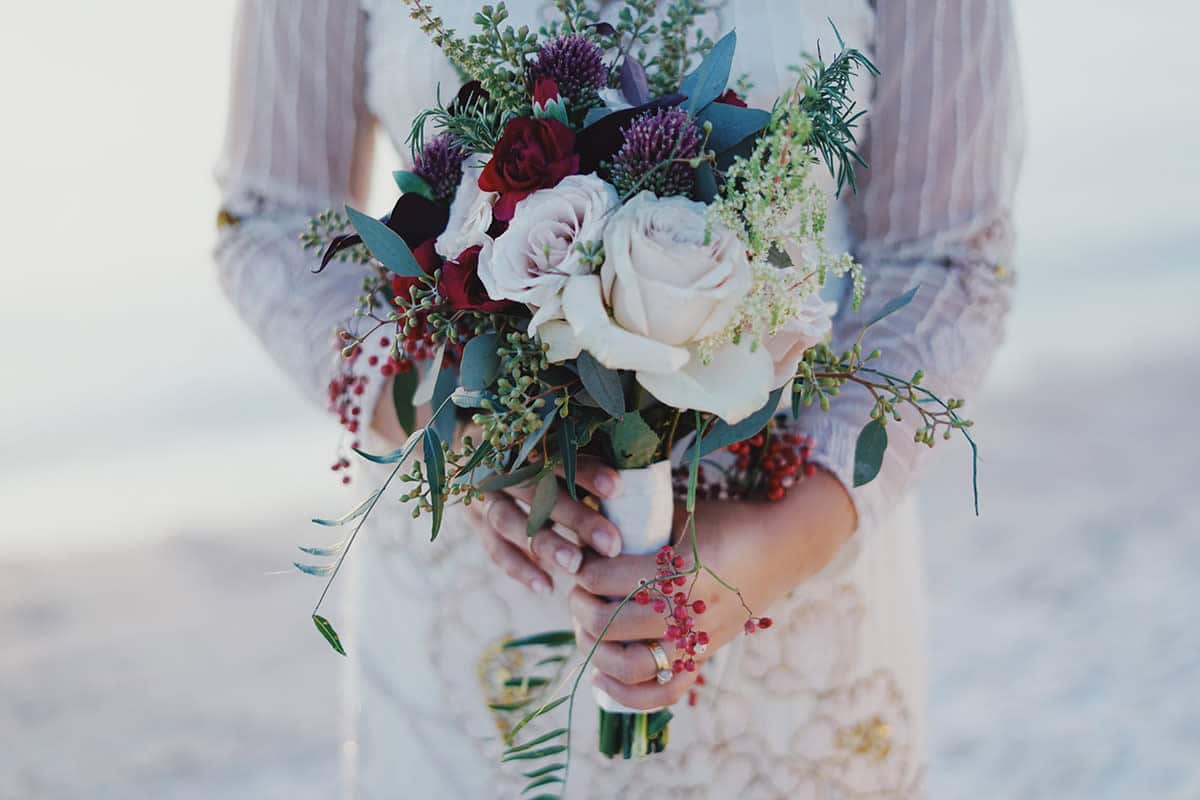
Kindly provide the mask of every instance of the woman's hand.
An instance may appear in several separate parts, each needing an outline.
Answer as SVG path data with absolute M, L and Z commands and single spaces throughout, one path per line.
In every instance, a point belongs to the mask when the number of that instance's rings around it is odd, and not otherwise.
M 591 663 L 597 669 L 595 684 L 629 708 L 648 709 L 675 704 L 694 683 L 701 663 L 742 633 L 751 612 L 764 616 L 771 605 L 827 565 L 855 528 L 855 514 L 847 492 L 835 478 L 822 471 L 796 486 L 782 502 L 731 501 L 698 503 L 696 511 L 697 539 L 702 563 L 741 592 L 741 598 L 704 571 L 677 591 L 690 592 L 690 602 L 703 601 L 703 614 L 692 607 L 696 628 L 709 634 L 708 648 L 696 658 L 697 670 L 680 672 L 663 686 L 656 681 L 656 662 L 645 641 L 662 639 L 667 623 L 651 604 L 627 603 L 611 623 Z M 656 568 L 655 555 L 602 558 L 586 556 L 580 569 L 569 602 L 579 642 L 586 652 L 594 644 L 620 604 L 610 597 L 623 598 L 642 581 L 654 578 Z M 685 531 L 675 549 L 685 560 L 684 572 L 692 567 L 691 543 Z M 685 530 L 686 515 L 677 510 L 676 530 Z M 674 659 L 674 643 L 661 641 L 668 658 Z
M 553 588 L 552 569 L 570 575 L 577 573 L 584 559 L 584 545 L 588 548 L 589 557 L 601 560 L 617 555 L 621 549 L 620 533 L 610 521 L 561 489 L 551 516 L 552 522 L 575 533 L 578 543 L 569 540 L 548 526 L 539 531 L 531 538 L 527 534 L 528 515 L 518 501 L 528 507 L 534 491 L 534 487 L 514 487 L 486 495 L 483 501 L 472 502 L 468 509 L 468 517 L 481 536 L 492 561 L 508 575 L 538 593 L 547 593 Z M 598 498 L 610 497 L 617 489 L 618 476 L 616 471 L 593 459 L 580 458 L 577 466 L 576 484 Z

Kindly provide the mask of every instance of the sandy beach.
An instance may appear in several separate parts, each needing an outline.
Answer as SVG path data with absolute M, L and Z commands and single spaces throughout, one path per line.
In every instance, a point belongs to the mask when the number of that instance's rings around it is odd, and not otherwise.
M 1177 405 L 1200 389 L 1200 369 L 1192 359 L 1139 371 L 1139 383 L 1156 389 L 1141 395 L 1136 411 L 1094 371 L 1077 374 L 1049 368 L 1033 373 L 1036 398 L 1028 386 L 997 393 L 976 411 L 983 448 L 983 517 L 974 521 L 969 510 L 965 449 L 942 448 L 924 480 L 933 672 L 933 796 L 943 798 L 1192 798 L 1200 795 L 1200 703 L 1194 691 L 1200 672 L 1200 632 L 1193 623 L 1200 569 L 1193 481 L 1200 466 L 1194 436 L 1180 436 Z M 279 574 L 303 530 L 275 523 L 183 528 L 157 542 L 95 554 L 4 562 L 0 596 L 0 797 L 14 800 L 132 798 L 253 800 L 336 797 L 340 661 L 320 643 L 305 617 L 316 584 L 302 575 Z

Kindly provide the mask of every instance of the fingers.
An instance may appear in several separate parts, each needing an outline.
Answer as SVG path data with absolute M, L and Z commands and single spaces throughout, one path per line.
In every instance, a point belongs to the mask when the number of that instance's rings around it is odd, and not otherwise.
M 597 459 L 585 457 L 579 459 L 576 468 L 575 483 L 591 494 L 603 499 L 611 497 L 615 494 L 619 485 L 620 477 L 616 470 L 605 465 Z
M 610 642 L 626 642 L 656 639 L 663 634 L 664 624 L 662 616 L 653 611 L 650 606 L 643 606 L 629 602 L 617 613 L 620 601 L 608 601 L 576 586 L 568 597 L 569 609 L 579 628 L 594 639 L 601 638 Z
M 572 499 L 566 491 L 560 490 L 555 506 L 551 514 L 551 519 L 576 533 L 580 540 L 601 554 L 614 557 L 620 553 L 621 545 L 620 533 L 614 524 L 597 511 L 590 508 L 582 502 Z M 516 487 L 506 490 L 506 493 L 526 503 L 530 503 L 534 491 L 534 487 Z
M 597 670 L 623 684 L 633 685 L 657 679 L 658 666 L 647 642 L 618 643 L 605 641 L 598 644 L 590 664 Z M 584 653 L 589 652 L 596 642 L 595 638 L 587 634 L 577 635 L 577 644 Z M 660 642 L 665 654 L 671 652 L 670 645 Z
M 631 685 L 625 684 L 602 672 L 595 673 L 593 680 L 594 685 L 602 689 L 618 702 L 630 708 L 638 710 L 648 710 L 673 705 L 682 699 L 694 685 L 699 672 L 678 672 L 667 684 L 659 684 L 654 680 Z
M 514 546 L 522 550 L 531 550 L 536 559 L 546 564 L 553 563 L 569 574 L 575 574 L 581 565 L 583 556 L 580 548 L 547 528 L 539 531 L 530 539 L 527 534 L 528 515 L 508 496 L 498 493 L 487 497 L 484 515 L 488 527 Z
M 576 578 L 577 584 L 593 594 L 605 597 L 623 597 L 644 581 L 654 577 L 656 569 L 655 555 L 637 556 L 627 555 L 614 558 L 604 558 L 588 552 L 584 557 Z
M 481 532 L 485 548 L 493 562 L 498 566 L 511 578 L 526 585 L 537 594 L 548 594 L 552 588 L 552 582 L 550 576 L 532 562 L 524 552 L 489 528 Z

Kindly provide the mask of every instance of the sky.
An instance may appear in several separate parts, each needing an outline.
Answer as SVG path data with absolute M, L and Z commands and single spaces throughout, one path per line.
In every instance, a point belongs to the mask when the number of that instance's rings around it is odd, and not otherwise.
M 325 473 L 337 432 L 320 410 L 309 407 L 270 363 L 220 294 L 211 258 L 218 200 L 212 178 L 223 125 L 233 4 L 230 0 L 186 4 L 123 0 L 109 3 L 21 4 L 0 32 L 0 70 L 7 120 L 0 150 L 0 213 L 8 258 L 0 276 L 0 339 L 9 390 L 0 394 L 0 500 L 7 522 L 0 530 L 0 556 L 79 552 L 202 525 L 220 525 L 236 514 L 252 519 L 295 519 L 299 531 L 310 514 L 341 509 L 349 500 Z M 1113 356 L 1196 343 L 1200 329 L 1194 309 L 1200 237 L 1194 188 L 1200 184 L 1198 49 L 1190 39 L 1200 16 L 1189 2 L 1018 1 L 1016 5 L 1029 123 L 1026 160 L 1017 206 L 1019 287 L 1008 340 L 992 380 L 1018 386 L 1033 374 L 1032 365 L 1062 359 L 1106 369 Z M 385 188 L 389 158 L 378 162 Z

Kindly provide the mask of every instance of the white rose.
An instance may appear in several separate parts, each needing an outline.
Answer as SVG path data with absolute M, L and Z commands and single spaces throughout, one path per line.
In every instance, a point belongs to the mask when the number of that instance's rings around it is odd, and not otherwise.
M 535 328 L 548 320 L 561 318 L 561 291 L 570 276 L 590 274 L 593 270 L 577 248 L 577 244 L 592 242 L 599 244 L 610 214 L 620 206 L 619 195 L 613 186 L 592 174 L 565 177 L 555 188 L 539 190 L 520 201 L 506 232 L 496 239 L 490 251 L 480 255 L 479 276 L 490 297 L 524 303 L 536 309 L 531 324 Z
M 720 332 L 730 321 L 753 281 L 744 246 L 733 232 L 719 222 L 709 218 L 707 205 L 680 197 L 659 198 L 645 190 L 616 212 L 605 232 L 605 260 L 601 272 L 604 294 L 617 322 L 626 329 L 667 345 L 683 345 Z
M 538 330 L 552 361 L 571 359 L 584 349 L 608 368 L 633 370 L 639 383 L 664 403 L 676 407 L 714 413 L 732 424 L 759 410 L 773 388 L 774 362 L 765 347 L 751 348 L 748 342 L 721 348 L 707 360 L 701 358 L 695 346 L 700 340 L 721 332 L 730 322 L 753 282 L 744 248 L 734 233 L 708 217 L 706 205 L 677 197 L 660 199 L 646 191 L 618 211 L 605 230 L 605 261 L 600 274 L 570 277 L 562 295 L 565 322 L 549 321 Z
M 486 162 L 473 163 L 477 161 L 472 157 L 464 164 L 463 175 L 451 205 L 446 230 L 435 240 L 435 251 L 445 259 L 454 260 L 464 251 L 475 246 L 481 246 L 486 253 L 493 239 L 487 233 L 493 222 L 492 209 L 498 197 L 498 193 L 482 191 L 478 184 L 478 177 Z
M 783 385 L 794 377 L 798 365 L 806 350 L 826 339 L 832 329 L 832 318 L 837 308 L 836 304 L 822 300 L 818 294 L 814 293 L 806 298 L 797 315 L 779 328 L 774 335 L 767 337 L 763 343 L 772 359 L 774 372 L 773 389 Z

